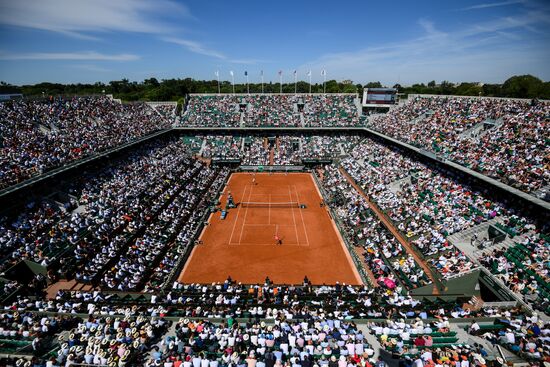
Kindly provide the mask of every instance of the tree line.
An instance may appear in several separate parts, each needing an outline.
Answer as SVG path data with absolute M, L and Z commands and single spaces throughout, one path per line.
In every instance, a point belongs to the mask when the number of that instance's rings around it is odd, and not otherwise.
M 37 96 L 110 94 L 125 101 L 181 101 L 184 96 L 190 93 L 218 93 L 218 80 L 195 80 L 191 78 L 179 79 L 165 79 L 160 81 L 155 78 L 148 78 L 141 82 L 124 79 L 107 83 L 97 82 L 93 84 L 76 84 L 42 83 L 18 86 L 0 82 L 0 94 L 20 93 L 30 97 Z M 364 88 L 389 87 L 397 88 L 399 93 L 412 94 L 463 95 L 501 97 L 550 99 L 550 82 L 545 82 L 531 75 L 512 76 L 502 84 L 461 83 L 456 85 L 445 80 L 438 84 L 434 81 L 406 86 L 396 84 L 392 86 L 385 86 L 378 82 L 370 82 L 364 85 L 347 81 L 339 82 L 335 80 L 327 80 L 324 86 L 320 83 L 311 84 L 311 93 L 320 93 L 324 90 L 328 93 L 357 93 L 362 94 Z M 270 82 L 263 85 L 264 93 L 279 93 L 281 84 Z M 308 93 L 310 89 L 310 84 L 304 81 L 299 81 L 296 86 L 296 92 L 301 93 Z M 220 81 L 220 93 L 233 93 L 233 87 L 229 81 Z M 258 83 L 249 83 L 248 88 L 251 93 L 261 93 L 262 85 Z M 295 89 L 294 83 L 283 83 L 282 88 L 283 93 L 294 93 Z M 247 93 L 247 84 L 236 84 L 234 87 L 235 93 Z

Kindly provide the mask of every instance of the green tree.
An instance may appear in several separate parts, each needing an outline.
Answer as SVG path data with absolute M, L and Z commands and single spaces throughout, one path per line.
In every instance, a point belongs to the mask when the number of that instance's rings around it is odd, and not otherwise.
M 382 84 L 378 81 L 374 82 L 370 82 L 365 85 L 365 88 L 382 88 Z
M 455 94 L 456 90 L 453 85 L 453 84 L 447 81 L 442 81 L 439 87 L 439 94 L 448 95 L 450 95 Z
M 543 95 L 544 85 L 540 79 L 535 77 L 531 75 L 522 75 L 518 76 L 514 76 L 505 81 L 502 86 L 502 91 L 504 95 L 508 97 L 523 98 L 537 98 Z

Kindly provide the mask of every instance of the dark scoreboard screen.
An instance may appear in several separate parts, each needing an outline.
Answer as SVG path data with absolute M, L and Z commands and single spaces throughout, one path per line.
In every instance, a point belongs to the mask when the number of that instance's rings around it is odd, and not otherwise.
M 397 90 L 392 88 L 368 88 L 364 90 L 363 99 L 363 106 L 371 106 L 382 105 L 387 106 L 392 105 L 396 103 Z

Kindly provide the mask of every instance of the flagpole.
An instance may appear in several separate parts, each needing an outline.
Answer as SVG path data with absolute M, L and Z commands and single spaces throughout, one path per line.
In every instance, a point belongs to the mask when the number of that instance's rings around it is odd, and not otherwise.
M 216 73 L 217 78 L 218 90 L 218 94 L 220 94 L 220 86 L 219 73 L 219 69 Z
M 261 74 L 261 92 L 263 95 L 264 91 L 264 74 L 262 69 Z
M 279 72 L 280 80 L 280 94 L 282 94 L 282 71 Z
M 232 86 L 233 94 L 235 94 L 235 90 L 234 79 L 234 74 L 235 73 L 231 72 L 232 80 Z
M 295 96 L 297 93 L 297 72 L 295 69 L 294 74 L 295 90 Z
M 326 70 L 323 70 L 323 78 L 324 76 L 323 85 L 323 94 L 326 94 Z
M 247 90 L 247 94 L 249 94 L 249 82 L 248 73 L 246 76 Z
M 311 69 L 309 72 L 309 94 L 311 94 L 312 87 L 311 82 Z

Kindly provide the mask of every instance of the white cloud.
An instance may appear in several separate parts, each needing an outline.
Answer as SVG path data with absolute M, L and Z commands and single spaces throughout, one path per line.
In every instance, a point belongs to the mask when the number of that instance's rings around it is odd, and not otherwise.
M 74 68 L 88 71 L 104 73 L 108 72 L 112 72 L 112 70 L 95 65 L 91 64 L 78 64 L 76 65 L 70 65 L 70 67 Z
M 461 10 L 473 10 L 491 8 L 504 6 L 516 4 L 526 2 L 523 0 L 510 0 L 506 1 L 489 3 L 484 3 L 471 6 L 460 9 Z
M 0 60 L 73 60 L 96 61 L 132 61 L 137 60 L 141 57 L 131 54 L 104 54 L 93 51 L 71 52 L 58 52 L 48 53 L 44 52 L 26 53 L 12 53 L 0 51 Z
M 435 79 L 461 81 L 465 80 L 491 82 L 501 81 L 513 73 L 525 73 L 533 70 L 543 78 L 550 78 L 550 70 L 544 66 L 550 55 L 550 49 L 540 47 L 540 42 L 535 41 L 538 35 L 530 30 L 547 21 L 547 15 L 528 12 L 517 16 L 498 19 L 471 25 L 463 25 L 460 30 L 449 30 L 445 32 L 438 30 L 432 22 L 424 19 L 417 21 L 424 33 L 419 37 L 378 47 L 369 47 L 354 51 L 324 54 L 319 58 L 301 66 L 303 68 L 317 70 L 326 69 L 330 75 L 337 76 L 344 75 L 360 82 L 379 80 L 388 85 L 392 85 L 399 80 L 404 84 Z M 400 76 L 407 78 L 400 80 Z
M 223 53 L 213 49 L 209 48 L 201 43 L 196 41 L 186 39 L 171 37 L 162 38 L 163 41 L 179 45 L 194 53 L 198 54 L 212 57 L 233 64 L 251 65 L 268 62 L 265 60 L 250 58 L 235 59 L 229 58 Z
M 199 54 L 214 57 L 220 59 L 226 59 L 227 57 L 223 54 L 215 50 L 210 49 L 206 47 L 199 42 L 180 38 L 166 37 L 162 39 L 163 41 L 176 44 L 184 47 L 190 51 Z
M 172 0 L 63 0 L 18 0 L 16 1 L 0 1 L 0 24 L 58 32 L 69 36 L 86 39 L 92 39 L 96 38 L 87 34 L 91 32 L 120 31 L 129 32 L 152 33 L 157 34 L 174 30 L 159 18 L 170 16 L 190 16 L 188 9 Z
M 251 58 L 249 59 L 243 58 L 245 59 L 230 59 L 226 61 L 233 64 L 252 65 L 253 65 L 261 63 L 269 63 L 272 61 L 260 59 L 255 59 Z

